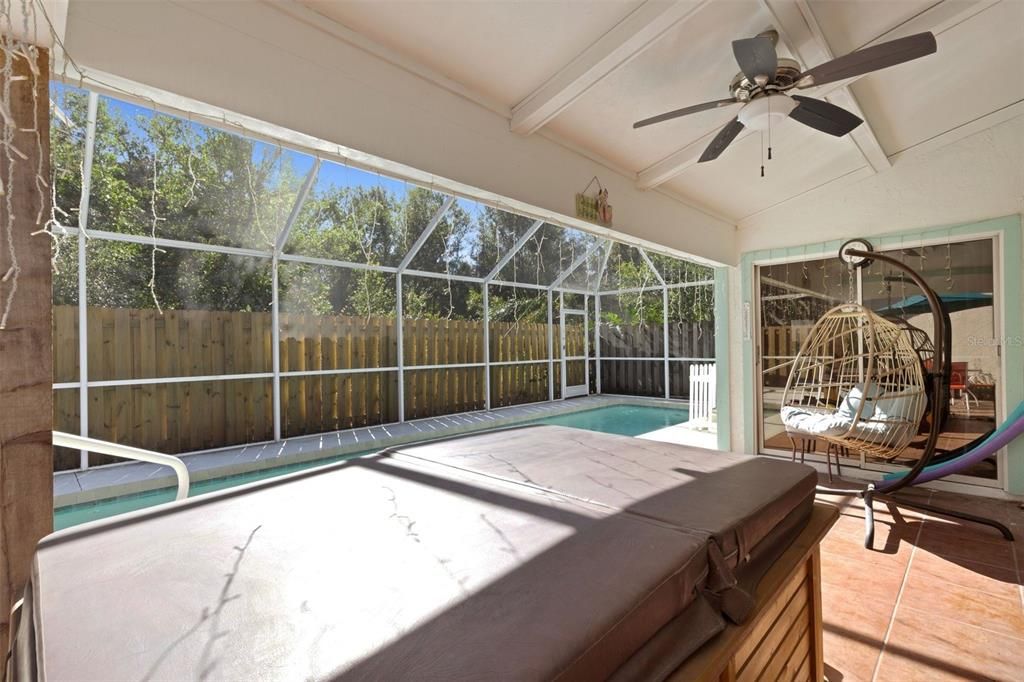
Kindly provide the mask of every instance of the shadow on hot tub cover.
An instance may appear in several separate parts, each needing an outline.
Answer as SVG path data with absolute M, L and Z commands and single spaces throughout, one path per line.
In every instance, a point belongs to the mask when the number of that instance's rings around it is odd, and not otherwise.
M 815 476 L 807 467 L 554 427 L 535 427 L 474 436 L 337 464 L 56 533 L 39 544 L 22 619 L 33 640 L 15 652 L 23 679 L 499 679 L 603 679 L 628 665 L 664 629 L 691 613 L 701 642 L 723 626 L 717 607 L 786 506 L 797 508 L 795 492 Z M 507 469 L 498 471 L 441 457 L 444 447 L 452 454 L 475 452 Z M 546 459 L 567 464 L 540 472 L 538 457 L 546 451 Z M 518 454 L 500 445 L 515 442 Z

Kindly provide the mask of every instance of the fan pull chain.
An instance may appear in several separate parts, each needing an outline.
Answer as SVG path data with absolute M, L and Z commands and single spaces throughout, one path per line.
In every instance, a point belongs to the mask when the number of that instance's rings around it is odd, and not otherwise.
M 763 179 L 765 176 L 765 170 L 764 147 L 765 149 L 764 140 L 764 133 L 762 130 L 760 134 L 761 144 L 761 159 L 760 174 Z
M 771 127 L 771 95 L 768 98 L 768 138 L 767 153 L 767 157 L 769 161 L 772 159 Z

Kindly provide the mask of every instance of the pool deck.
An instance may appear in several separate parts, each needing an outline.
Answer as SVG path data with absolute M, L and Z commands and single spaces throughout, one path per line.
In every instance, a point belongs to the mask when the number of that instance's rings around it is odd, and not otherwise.
M 531 420 L 614 405 L 632 405 L 679 408 L 687 404 L 680 401 L 622 396 L 593 395 L 560 401 L 538 403 L 375 426 L 185 454 L 180 456 L 188 468 L 193 482 L 367 451 L 434 438 L 509 426 Z M 124 462 L 82 470 L 59 472 L 54 475 L 54 504 L 56 508 L 175 486 L 176 479 L 169 468 L 141 462 Z M 706 434 L 678 425 L 646 434 L 642 437 L 714 448 L 714 435 L 708 442 Z
M 643 434 L 636 437 L 645 439 L 691 446 L 714 450 L 718 448 L 716 431 L 700 430 L 693 428 L 687 423 L 681 423 Z

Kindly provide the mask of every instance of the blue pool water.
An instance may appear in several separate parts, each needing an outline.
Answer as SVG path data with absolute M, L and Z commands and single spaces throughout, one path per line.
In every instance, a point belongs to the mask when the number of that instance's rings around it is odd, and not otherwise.
M 604 407 L 572 413 L 552 416 L 526 422 L 551 424 L 630 436 L 635 436 L 686 421 L 689 417 L 686 409 L 622 405 Z M 59 530 L 87 522 L 141 509 L 174 500 L 175 489 L 167 488 L 149 492 L 59 508 L 54 512 L 54 529 Z M 190 496 L 202 494 L 274 477 L 372 453 L 374 449 L 360 452 L 277 467 L 225 477 L 195 482 L 190 487 Z
M 587 430 L 631 436 L 635 436 L 680 423 L 688 419 L 688 411 L 684 409 L 665 408 L 642 406 L 619 405 L 548 417 L 530 422 L 573 427 Z

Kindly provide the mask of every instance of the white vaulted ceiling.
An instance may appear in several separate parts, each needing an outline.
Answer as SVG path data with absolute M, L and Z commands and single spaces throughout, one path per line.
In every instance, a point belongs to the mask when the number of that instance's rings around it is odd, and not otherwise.
M 550 2 L 438 0 L 366 2 L 338 2 L 334 0 L 311 0 L 303 4 L 383 45 L 399 51 L 489 98 L 511 105 L 526 97 L 552 74 L 551 64 L 565 65 L 641 4 L 640 0 L 605 2 Z
M 1017 0 L 731 0 L 724 2 L 553 1 L 367 2 L 308 0 L 306 7 L 422 69 L 419 74 L 458 84 L 462 94 L 509 115 L 511 134 L 543 134 L 635 178 L 640 189 L 657 188 L 739 225 L 810 192 L 886 172 L 919 151 L 929 151 L 1024 114 L 1024 3 Z M 738 70 L 731 52 L 731 40 L 750 36 L 772 27 L 781 34 L 779 54 L 793 56 L 806 68 L 873 43 L 930 30 L 937 35 L 937 54 L 809 93 L 860 113 L 867 123 L 845 138 L 833 138 L 787 119 L 772 132 L 773 157 L 761 178 L 762 139 L 758 133 L 742 134 L 715 162 L 694 163 L 714 133 L 735 115 L 738 107 L 707 111 L 639 130 L 631 128 L 635 120 L 691 104 L 728 97 L 727 85 Z

